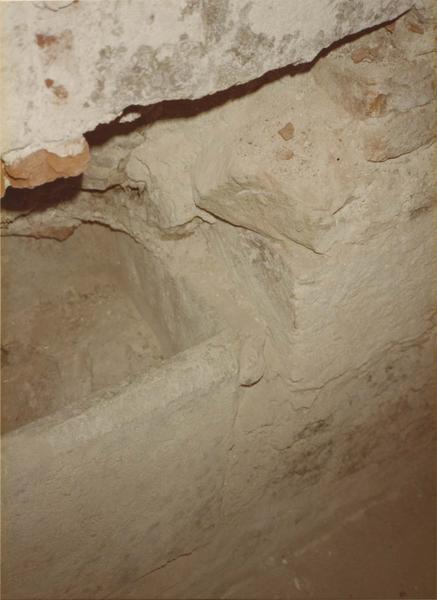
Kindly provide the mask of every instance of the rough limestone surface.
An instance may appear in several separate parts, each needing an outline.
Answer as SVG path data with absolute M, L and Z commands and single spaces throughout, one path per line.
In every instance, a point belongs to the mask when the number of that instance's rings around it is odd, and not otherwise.
M 305 582 L 296 570 L 296 556 L 309 542 L 318 552 L 322 524 L 330 533 L 338 523 L 359 522 L 363 509 L 389 495 L 399 501 L 405 479 L 415 480 L 429 462 L 435 475 L 435 287 L 436 147 L 433 137 L 433 37 L 436 25 L 430 4 L 337 46 L 307 69 L 291 69 L 219 98 L 166 105 L 149 114 L 135 108 L 143 121 L 135 128 L 129 120 L 108 139 L 88 136 L 91 158 L 83 177 L 47 184 L 34 190 L 8 190 L 2 209 L 3 310 L 9 315 L 3 326 L 2 363 L 6 400 L 3 407 L 4 523 L 4 590 L 10 600 L 216 598 L 317 597 L 318 569 Z M 39 3 L 43 11 L 56 14 L 73 10 L 69 3 Z M 280 594 L 271 564 L 280 569 L 288 585 Z M 411 596 L 436 597 L 435 581 L 429 588 L 412 592 Z M 383 596 L 396 598 L 404 588 L 393 587 Z M 435 554 L 423 558 L 433 573 Z M 323 596 L 349 597 L 347 589 Z M 382 142 L 376 155 L 369 139 Z M 406 137 L 401 125 L 414 122 Z M 435 521 L 435 512 L 426 516 L 426 526 Z M 360 596 L 382 596 L 378 590 Z
M 298 0 L 292 3 L 287 0 L 263 1 L 223 0 L 115 0 L 92 2 L 76 0 L 70 2 L 2 2 L 0 19 L 2 46 L 1 80 L 2 84 L 2 125 L 1 158 L 6 165 L 47 148 L 49 143 L 68 143 L 99 125 L 120 117 L 124 120 L 136 117 L 134 105 L 148 105 L 169 99 L 196 98 L 249 81 L 272 69 L 311 61 L 323 49 L 345 36 L 394 18 L 413 5 L 411 0 L 361 0 L 352 4 L 343 0 Z M 70 169 L 68 163 L 58 176 L 76 175 L 77 163 Z M 39 184 L 41 180 L 19 176 L 30 187 Z M 16 185 L 16 179 L 6 171 L 5 185 Z M 122 114 L 126 109 L 133 112 L 133 117 Z M 14 173 L 20 172 L 20 165 L 15 164 Z M 52 178 L 48 172 L 45 181 Z

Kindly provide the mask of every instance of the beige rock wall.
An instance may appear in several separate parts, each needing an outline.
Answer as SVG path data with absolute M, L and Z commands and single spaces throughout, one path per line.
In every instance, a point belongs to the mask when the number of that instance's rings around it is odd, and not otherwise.
M 377 497 L 398 493 L 400 482 L 433 454 L 436 384 L 433 361 L 435 330 L 434 279 L 435 166 L 432 43 L 435 21 L 429 6 L 406 14 L 392 25 L 365 34 L 333 49 L 309 69 L 290 70 L 217 98 L 157 107 L 133 133 L 128 123 L 105 141 L 90 138 L 91 159 L 84 176 L 68 183 L 54 182 L 30 193 L 10 189 L 3 210 L 4 245 L 15 291 L 9 300 L 15 316 L 8 333 L 28 340 L 33 332 L 22 317 L 32 304 L 50 303 L 51 291 L 32 264 L 65 265 L 60 247 L 83 247 L 97 272 L 118 260 L 113 278 L 169 347 L 159 364 L 145 366 L 130 383 L 118 380 L 90 395 L 80 392 L 41 418 L 4 435 L 7 558 L 5 584 L 9 598 L 107 598 L 244 597 L 256 561 L 280 560 L 283 547 L 298 548 L 321 524 L 345 517 Z M 34 348 L 52 358 L 57 345 L 33 335 Z M 107 237 L 112 235 L 123 240 L 115 253 Z M 21 243 L 37 255 L 33 264 L 31 251 L 7 251 Z M 20 282 L 20 257 L 29 262 Z M 293 588 L 294 597 L 309 597 L 306 591 Z M 70 301 L 61 289 L 58 303 Z M 405 136 L 404 123 L 415 123 Z M 7 358 L 13 363 L 13 344 Z
M 0 9 L 2 105 L 1 157 L 5 167 L 5 185 L 33 187 L 41 182 L 83 171 L 85 164 L 72 142 L 101 123 L 135 118 L 138 105 L 147 106 L 166 99 L 197 98 L 249 81 L 272 69 L 311 61 L 324 48 L 343 37 L 397 16 L 413 5 L 411 0 L 371 0 L 356 2 L 353 7 L 342 1 L 298 0 L 291 5 L 286 0 L 246 2 L 239 0 L 117 0 L 90 2 L 82 0 L 33 2 L 2 2 Z M 53 145 L 65 160 L 57 159 L 57 169 L 45 154 Z M 38 177 L 29 176 L 29 162 L 40 164 Z

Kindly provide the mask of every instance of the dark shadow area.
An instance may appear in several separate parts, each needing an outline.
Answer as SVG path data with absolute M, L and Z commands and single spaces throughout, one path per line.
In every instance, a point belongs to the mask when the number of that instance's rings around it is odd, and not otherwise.
M 19 212 L 28 212 L 35 211 L 42 212 L 48 209 L 70 201 L 80 192 L 83 175 L 69 178 L 62 178 L 31 189 L 23 188 L 15 188 L 9 187 L 1 201 L 1 206 L 2 210 Z

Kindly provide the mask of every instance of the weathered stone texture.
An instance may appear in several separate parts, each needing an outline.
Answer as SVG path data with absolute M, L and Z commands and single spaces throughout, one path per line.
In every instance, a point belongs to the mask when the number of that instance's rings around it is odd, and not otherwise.
M 9 152 L 16 151 L 21 159 L 37 150 L 44 149 L 54 140 L 66 142 L 94 129 L 99 123 L 107 123 L 120 116 L 127 107 L 134 105 L 149 105 L 165 99 L 196 98 L 251 80 L 272 69 L 310 61 L 323 49 L 344 36 L 393 18 L 411 6 L 411 0 L 371 0 L 355 2 L 309 0 L 264 2 L 244 2 L 240 0 L 208 0 L 200 2 L 189 0 L 112 0 L 103 2 L 2 2 L 1 7 L 2 57 L 2 159 L 8 166 L 13 159 Z
M 7 276 L 14 283 L 3 297 L 13 317 L 6 330 L 9 386 L 26 385 L 12 409 L 14 419 L 22 406 L 30 411 L 3 438 L 6 460 L 7 586 L 9 598 L 87 598 L 244 597 L 256 557 L 278 552 L 280 543 L 295 548 L 321 521 L 341 521 L 377 494 L 399 494 L 398 483 L 419 465 L 419 455 L 433 459 L 436 376 L 433 361 L 435 330 L 435 191 L 431 34 L 434 24 L 429 10 L 413 10 L 386 27 L 369 32 L 331 50 L 310 68 L 287 71 L 239 94 L 228 92 L 219 101 L 192 103 L 190 111 L 163 106 L 148 116 L 136 106 L 128 113 L 140 118 L 139 128 L 106 140 L 90 139 L 91 159 L 81 180 L 54 183 L 25 194 L 13 189 L 2 215 Z M 205 38 L 218 47 L 234 34 L 233 2 L 187 3 L 183 17 L 193 23 L 203 13 Z M 67 381 L 70 394 L 35 415 L 35 398 L 48 398 L 48 377 L 55 387 Z M 345 18 L 362 19 L 374 3 L 333 3 Z M 158 362 L 150 366 L 142 333 L 149 324 L 159 345 Z M 226 57 L 250 72 L 253 62 L 244 43 L 249 33 L 239 30 L 240 54 Z M 77 5 L 39 3 L 33 10 L 64 19 Z M 94 288 L 108 272 L 117 295 L 113 304 Z M 69 36 L 53 42 L 56 31 L 47 30 L 40 52 L 71 43 Z M 241 11 L 241 20 L 252 14 L 270 23 L 260 3 Z M 83 323 L 74 311 L 77 301 L 95 304 Z M 314 3 L 305 3 L 307 20 L 318 24 Z M 258 67 L 270 41 L 259 37 Z M 308 56 L 315 51 L 313 36 L 306 32 Z M 276 20 L 287 20 L 280 1 Z M 133 318 L 119 316 L 131 305 Z M 101 60 L 115 61 L 109 49 Z M 71 280 L 80 291 L 64 289 Z M 51 315 L 62 315 L 61 329 Z M 48 331 L 55 341 L 41 342 Z

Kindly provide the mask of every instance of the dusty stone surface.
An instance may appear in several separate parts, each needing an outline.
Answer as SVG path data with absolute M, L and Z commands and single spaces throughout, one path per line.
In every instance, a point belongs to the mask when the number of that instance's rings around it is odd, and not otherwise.
M 11 162 L 11 152 L 18 152 L 21 159 L 41 149 L 54 140 L 66 142 L 94 129 L 100 123 L 106 123 L 120 117 L 125 109 L 134 105 L 149 105 L 166 99 L 197 98 L 253 79 L 272 69 L 310 61 L 323 49 L 344 36 L 393 18 L 412 6 L 412 0 L 371 0 L 356 2 L 353 8 L 341 0 L 306 1 L 245 2 L 241 0 L 171 0 L 123 1 L 111 0 L 106 2 L 9 2 L 1 3 L 2 63 L 1 75 L 3 111 L 1 157 L 8 166 Z M 85 24 L 98 24 L 100 35 L 91 35 Z
M 286 72 L 249 87 L 244 94 L 227 93 L 217 102 L 161 107 L 157 114 L 139 113 L 144 122 L 134 131 L 129 121 L 109 139 L 90 140 L 91 161 L 82 179 L 49 184 L 33 191 L 9 190 L 2 212 L 3 242 L 11 286 L 5 299 L 14 318 L 7 328 L 8 383 L 18 389 L 23 371 L 28 387 L 11 400 L 12 428 L 4 437 L 8 553 L 4 581 L 10 599 L 255 597 L 254 584 L 278 597 L 312 597 L 320 588 L 298 578 L 292 563 L 286 577 L 269 563 L 265 580 L 260 565 L 289 558 L 315 539 L 320 548 L 320 530 L 368 508 L 371 501 L 394 496 L 424 460 L 434 461 L 436 377 L 433 361 L 435 342 L 435 144 L 420 132 L 431 128 L 432 55 L 428 37 L 435 24 L 429 7 L 424 6 L 381 29 L 366 34 L 332 50 L 310 69 Z M 68 248 L 89 259 L 70 280 L 71 294 L 54 294 L 63 268 L 75 263 Z M 59 329 L 49 315 L 58 301 L 65 335 L 78 351 L 74 357 L 57 356 Z M 347 575 L 352 587 L 323 590 L 326 595 L 347 595 L 360 587 L 362 572 L 353 561 Z M 376 161 L 367 152 L 366 139 L 391 139 L 390 151 Z M 101 304 L 91 288 L 104 276 L 118 292 Z M 68 397 L 41 385 L 57 370 L 70 387 Z M 78 328 L 74 311 L 81 294 L 89 294 L 85 323 Z M 411 143 L 393 123 L 418 118 Z M 383 573 L 396 571 L 387 551 L 379 547 Z M 32 413 L 32 401 L 47 392 L 46 411 Z M 397 589 L 414 598 L 417 571 L 407 570 L 412 587 Z M 436 597 L 430 581 L 420 587 L 422 596 Z M 416 552 L 429 565 L 428 547 L 418 544 Z M 294 135 L 286 140 L 278 132 L 292 122 Z M 90 371 L 97 373 L 95 390 L 90 394 Z M 139 336 L 159 352 L 141 348 Z M 385 580 L 390 596 L 398 583 Z

